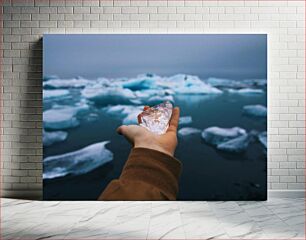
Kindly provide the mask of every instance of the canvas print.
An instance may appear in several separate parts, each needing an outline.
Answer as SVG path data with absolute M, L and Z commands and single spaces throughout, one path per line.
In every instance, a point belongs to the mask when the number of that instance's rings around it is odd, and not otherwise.
M 181 171 L 177 187 L 177 200 L 265 200 L 267 196 L 267 34 L 76 34 L 70 35 L 46 34 L 43 39 L 43 197 L 47 200 L 97 200 L 111 182 L 120 177 L 132 148 L 131 139 L 124 138 L 118 127 L 132 125 L 144 132 L 151 133 L 147 136 L 162 136 L 172 130 L 176 132 L 172 119 L 177 118 L 177 145 L 174 156 L 181 164 Z M 141 194 L 142 188 L 135 185 L 130 196 Z M 152 169 L 148 168 L 143 175 L 150 176 Z M 167 148 L 170 143 L 166 141 L 162 147 Z M 162 155 L 156 155 L 168 158 L 171 154 Z

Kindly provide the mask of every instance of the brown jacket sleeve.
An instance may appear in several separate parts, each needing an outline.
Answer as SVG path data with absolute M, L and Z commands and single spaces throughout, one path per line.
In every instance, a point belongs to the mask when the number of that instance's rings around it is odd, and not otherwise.
M 155 150 L 143 148 L 133 148 L 119 178 L 110 182 L 109 184 L 100 196 L 98 200 L 176 200 L 176 196 L 178 191 L 178 182 L 181 169 L 181 163 L 176 159 L 171 156 Z

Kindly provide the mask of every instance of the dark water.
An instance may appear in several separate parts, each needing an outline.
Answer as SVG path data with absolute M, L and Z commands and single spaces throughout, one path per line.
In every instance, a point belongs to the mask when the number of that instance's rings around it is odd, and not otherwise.
M 242 154 L 230 154 L 219 151 L 203 142 L 199 134 L 179 138 L 179 145 L 176 152 L 176 157 L 183 163 L 183 171 L 180 181 L 179 200 L 266 200 L 266 189 L 267 163 L 266 152 L 261 144 L 257 142 L 251 143 L 246 152 Z M 95 110 L 99 115 L 99 120 L 93 121 L 83 119 L 78 127 L 67 131 L 69 135 L 66 141 L 44 148 L 44 157 L 75 151 L 90 144 L 107 140 L 111 140 L 107 146 L 114 154 L 113 161 L 89 173 L 79 176 L 68 176 L 50 180 L 44 180 L 44 199 L 79 200 L 96 200 L 108 183 L 119 176 L 129 153 L 130 147 L 123 137 L 115 133 L 116 128 L 121 125 L 121 120 L 107 115 L 102 111 Z M 266 94 L 251 96 L 244 96 L 225 93 L 215 97 L 179 95 L 175 97 L 175 104 L 181 108 L 181 116 L 192 116 L 193 120 L 191 124 L 182 126 L 194 127 L 202 129 L 213 126 L 226 127 L 238 126 L 249 130 L 266 131 L 266 120 L 247 117 L 242 114 L 242 107 L 251 104 L 261 104 L 266 106 Z M 49 108 L 49 104 L 45 103 L 45 110 Z M 71 105 L 71 99 L 66 101 Z M 72 98 L 76 102 L 80 99 Z

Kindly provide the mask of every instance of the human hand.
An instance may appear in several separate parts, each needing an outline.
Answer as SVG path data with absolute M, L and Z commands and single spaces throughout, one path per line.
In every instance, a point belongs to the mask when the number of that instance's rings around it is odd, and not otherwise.
M 156 150 L 162 152 L 171 156 L 173 156 L 177 145 L 177 131 L 179 119 L 180 111 L 178 107 L 175 107 L 172 112 L 171 120 L 170 121 L 169 126 L 166 133 L 161 135 L 154 134 L 145 128 L 141 126 L 135 125 L 123 125 L 118 128 L 117 131 L 120 135 L 122 135 L 132 144 L 134 148 L 146 148 Z

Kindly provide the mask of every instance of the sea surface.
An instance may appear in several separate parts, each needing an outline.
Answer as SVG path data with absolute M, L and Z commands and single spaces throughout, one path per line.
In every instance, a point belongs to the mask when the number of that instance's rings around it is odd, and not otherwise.
M 265 200 L 267 195 L 267 154 L 263 146 L 257 141 L 252 142 L 245 152 L 241 154 L 232 154 L 219 151 L 214 147 L 204 142 L 200 134 L 196 134 L 179 138 L 179 143 L 175 155 L 183 164 L 182 174 L 180 179 L 178 200 Z M 67 129 L 68 137 L 65 141 L 56 143 L 48 147 L 44 147 L 44 158 L 77 150 L 94 143 L 104 141 L 111 141 L 106 147 L 114 153 L 114 160 L 86 174 L 75 176 L 67 176 L 43 181 L 44 189 L 44 200 L 96 200 L 108 184 L 114 179 L 118 178 L 126 161 L 131 148 L 129 144 L 124 138 L 116 133 L 116 128 L 121 125 L 122 120 L 111 116 L 96 107 L 94 114 L 82 118 L 79 127 Z M 237 126 L 246 129 L 247 131 L 256 130 L 260 132 L 268 130 L 266 118 L 260 119 L 247 116 L 242 113 L 243 106 L 256 104 L 267 105 L 267 94 L 245 95 L 225 93 L 215 95 L 174 95 L 175 105 L 180 107 L 182 116 L 192 116 L 192 124 L 180 125 L 180 127 L 191 127 L 203 129 L 213 126 L 228 128 Z M 69 104 L 79 101 L 79 90 L 72 90 L 71 97 L 58 103 L 62 104 Z M 44 110 L 49 109 L 53 103 L 44 101 Z

